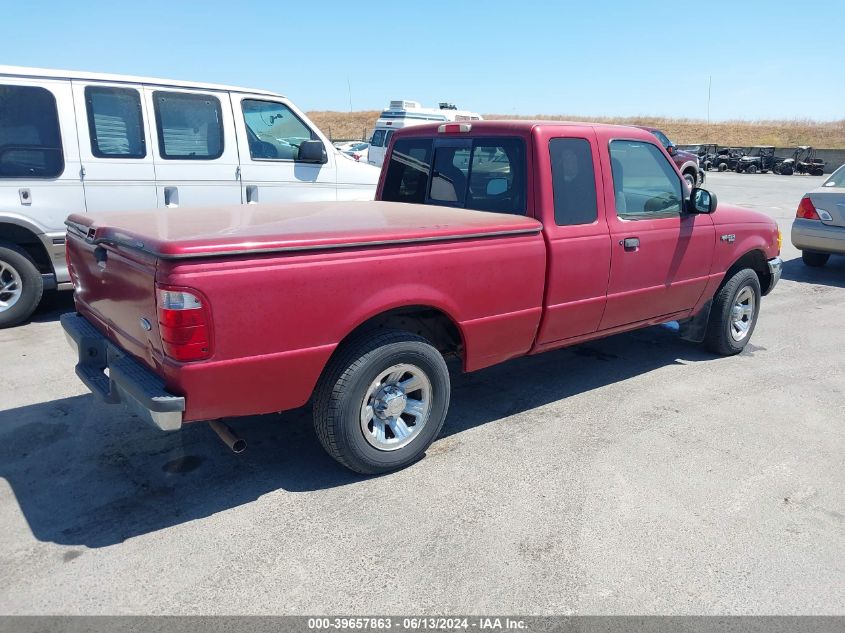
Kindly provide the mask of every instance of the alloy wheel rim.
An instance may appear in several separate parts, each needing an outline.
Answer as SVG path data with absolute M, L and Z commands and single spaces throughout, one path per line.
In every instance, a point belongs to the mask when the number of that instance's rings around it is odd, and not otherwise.
M 733 306 L 731 310 L 730 331 L 733 340 L 738 342 L 744 340 L 748 335 L 753 321 L 756 302 L 754 292 L 750 286 L 745 286 L 738 292 Z
M 22 295 L 22 281 L 19 272 L 12 266 L 8 262 L 0 261 L 0 312 L 4 312 L 12 308 L 20 299 Z
M 413 364 L 401 363 L 392 366 L 380 372 L 367 389 L 362 402 L 360 414 L 360 425 L 362 433 L 369 444 L 378 450 L 389 451 L 397 450 L 406 446 L 418 437 L 430 417 L 432 402 L 432 392 L 431 381 L 422 369 Z

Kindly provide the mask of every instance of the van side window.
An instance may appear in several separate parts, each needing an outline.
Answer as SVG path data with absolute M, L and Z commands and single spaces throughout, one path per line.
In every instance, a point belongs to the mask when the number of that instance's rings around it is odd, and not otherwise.
M 319 140 L 315 133 L 284 104 L 270 101 L 243 99 L 242 108 L 248 139 L 251 159 L 268 160 L 297 160 L 299 156 L 299 149 L 301 142 L 309 140 Z
M 203 94 L 154 91 L 153 98 L 157 129 L 159 152 L 162 158 L 176 160 L 212 160 L 220 157 L 223 152 L 224 142 L 221 105 L 219 99 L 211 95 Z
M 50 91 L 40 87 L 0 85 L 0 178 L 56 178 L 64 171 L 64 161 L 56 100 Z
M 387 169 L 382 199 L 391 201 L 421 204 L 425 202 L 426 191 L 430 169 L 432 139 L 406 139 L 396 141 Z
M 645 141 L 615 140 L 610 142 L 610 156 L 614 188 L 615 204 L 618 217 L 628 220 L 635 220 L 671 217 L 679 215 L 682 207 L 682 190 L 681 179 L 660 150 L 654 145 Z
M 584 138 L 554 138 L 549 141 L 549 148 L 553 186 L 555 223 L 560 226 L 589 224 L 597 221 L 597 203 L 595 174 L 590 143 Z
M 87 86 L 85 90 L 85 97 L 92 155 L 101 158 L 144 158 L 146 154 L 146 146 L 140 98 L 140 93 L 136 89 L 123 88 Z

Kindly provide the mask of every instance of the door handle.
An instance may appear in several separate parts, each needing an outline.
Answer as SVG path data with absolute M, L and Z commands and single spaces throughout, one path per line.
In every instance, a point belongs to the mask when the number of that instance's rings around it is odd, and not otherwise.
M 246 202 L 249 204 L 256 204 L 258 201 L 258 185 L 248 185 L 246 188 Z
M 179 203 L 178 192 L 178 187 L 164 187 L 164 203 L 166 207 L 178 207 Z
M 639 238 L 634 237 L 630 237 L 619 241 L 619 244 L 623 246 L 626 251 L 635 251 L 639 249 L 640 243 Z

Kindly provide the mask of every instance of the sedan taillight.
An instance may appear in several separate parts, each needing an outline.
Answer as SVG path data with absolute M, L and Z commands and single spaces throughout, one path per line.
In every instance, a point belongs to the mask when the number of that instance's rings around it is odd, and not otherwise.
M 800 202 L 796 214 L 796 218 L 820 220 L 820 218 L 814 205 L 809 196 L 804 196 Z

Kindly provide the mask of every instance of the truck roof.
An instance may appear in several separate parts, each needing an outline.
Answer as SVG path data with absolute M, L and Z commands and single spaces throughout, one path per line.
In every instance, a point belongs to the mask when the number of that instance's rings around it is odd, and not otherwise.
M 540 232 L 542 226 L 537 220 L 523 216 L 469 210 L 458 208 L 377 201 L 343 203 L 331 202 L 315 202 L 291 204 L 233 205 L 190 210 L 175 208 L 159 208 L 145 211 L 71 215 L 66 223 L 71 232 L 94 242 L 112 243 L 149 253 L 163 259 L 179 259 L 228 255 L 329 249 L 515 235 Z
M 0 65 L 0 76 L 19 76 L 37 78 L 64 79 L 71 79 L 112 83 L 129 83 L 191 88 L 220 91 L 245 92 L 270 96 L 283 97 L 283 95 L 271 91 L 209 83 L 205 83 L 149 77 L 67 70 L 35 68 L 31 67 Z
M 528 134 L 536 128 L 572 127 L 604 129 L 609 129 L 619 131 L 624 130 L 634 138 L 652 139 L 652 135 L 643 128 L 636 126 L 588 122 L 542 120 L 506 119 L 496 120 L 486 119 L 486 120 L 454 122 L 471 125 L 471 132 L 477 132 L 493 134 L 502 133 L 515 133 Z M 444 123 L 430 123 L 397 130 L 397 134 L 408 135 L 429 135 L 433 133 L 438 134 L 437 129 Z

